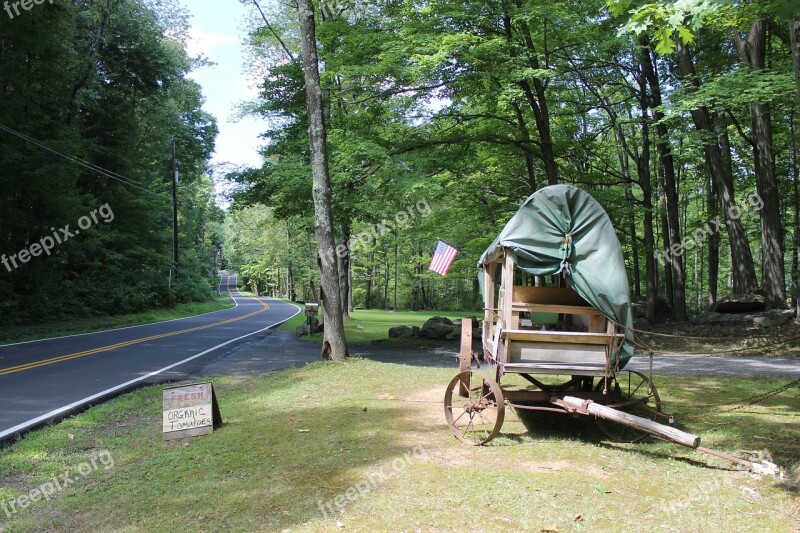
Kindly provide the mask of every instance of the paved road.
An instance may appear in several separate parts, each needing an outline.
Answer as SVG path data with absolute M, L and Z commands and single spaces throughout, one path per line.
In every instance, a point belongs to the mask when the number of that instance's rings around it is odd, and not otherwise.
M 800 359 L 773 357 L 726 357 L 679 354 L 655 354 L 653 361 L 653 374 L 658 375 L 664 375 L 760 378 L 800 378 Z M 645 355 L 634 356 L 625 368 L 646 372 L 649 368 L 649 358 Z
M 276 300 L 243 296 L 235 289 L 235 277 L 222 273 L 221 289 L 229 292 L 237 305 L 233 308 L 186 318 L 94 333 L 0 346 L 0 388 L 3 405 L 0 415 L 0 440 L 55 419 L 81 407 L 118 394 L 139 384 L 181 379 L 193 375 L 212 361 L 220 358 L 246 340 L 283 322 L 299 312 L 298 307 Z
M 656 354 L 653 361 L 653 371 L 655 375 L 700 376 L 720 377 L 787 378 L 800 378 L 800 358 L 764 357 L 720 357 L 685 354 Z M 362 346 L 350 347 L 353 355 L 382 362 L 405 364 L 415 366 L 433 366 L 447 368 L 458 369 L 458 347 L 457 343 L 436 343 L 421 341 L 419 346 L 398 348 L 389 346 Z M 643 354 L 638 354 L 627 364 L 626 369 L 636 370 L 647 373 L 649 369 L 649 358 Z
M 245 376 L 256 375 L 319 360 L 320 345 L 298 340 L 292 333 L 270 330 L 253 337 L 227 354 L 225 358 L 219 359 L 199 370 L 196 376 L 221 376 L 228 375 Z M 721 357 L 681 354 L 657 354 L 654 358 L 653 367 L 655 375 L 774 378 L 800 378 L 800 358 L 762 357 Z M 458 342 L 439 342 L 422 339 L 417 344 L 398 346 L 375 344 L 350 346 L 351 355 L 380 362 L 419 366 L 449 368 L 455 372 L 458 367 Z M 647 355 L 637 354 L 625 368 L 647 372 L 650 365 Z

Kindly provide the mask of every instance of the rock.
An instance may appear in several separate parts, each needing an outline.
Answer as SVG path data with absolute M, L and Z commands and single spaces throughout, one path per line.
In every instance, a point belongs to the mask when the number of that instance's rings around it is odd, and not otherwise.
M 765 299 L 763 295 L 755 294 L 730 294 L 717 301 L 715 306 L 708 310 L 720 313 L 739 313 L 757 311 L 763 311 L 766 307 Z
M 400 326 L 389 328 L 388 334 L 390 338 L 394 338 L 407 337 L 413 336 L 413 330 L 411 327 L 404 325 Z
M 749 313 L 729 313 L 707 312 L 697 315 L 692 319 L 692 323 L 699 324 L 737 324 L 754 325 L 762 327 L 774 327 L 786 324 L 794 318 L 794 310 L 770 310 L 761 312 Z
M 433 339 L 445 339 L 454 329 L 453 323 L 445 317 L 435 316 L 427 320 L 422 327 L 420 331 L 420 336 L 423 337 Z
M 660 296 L 656 298 L 655 307 L 655 323 L 666 322 L 671 318 L 671 307 L 666 299 Z M 631 301 L 631 309 L 634 320 L 641 319 L 646 319 L 646 311 L 647 309 L 646 300 L 639 298 Z
M 770 310 L 759 314 L 759 316 L 754 316 L 754 323 L 763 327 L 774 327 L 786 324 L 795 318 L 795 314 L 794 310 L 782 310 L 776 309 L 774 310 Z
M 452 340 L 459 339 L 461 336 L 461 329 L 454 326 L 454 328 L 445 338 L 445 340 Z
M 416 326 L 412 326 L 412 336 L 415 337 L 415 338 L 420 336 L 420 327 Z

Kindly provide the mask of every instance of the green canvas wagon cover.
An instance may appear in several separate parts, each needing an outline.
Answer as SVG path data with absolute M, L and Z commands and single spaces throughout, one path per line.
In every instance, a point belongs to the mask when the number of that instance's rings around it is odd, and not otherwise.
M 567 185 L 554 185 L 540 189 L 528 198 L 480 258 L 479 269 L 494 261 L 506 251 L 520 270 L 533 275 L 554 275 L 564 271 L 567 284 L 588 303 L 608 318 L 623 327 L 626 337 L 619 354 L 619 368 L 623 367 L 633 355 L 633 327 L 628 280 L 621 246 L 608 215 L 596 200 L 583 190 Z M 483 274 L 478 279 L 483 282 Z

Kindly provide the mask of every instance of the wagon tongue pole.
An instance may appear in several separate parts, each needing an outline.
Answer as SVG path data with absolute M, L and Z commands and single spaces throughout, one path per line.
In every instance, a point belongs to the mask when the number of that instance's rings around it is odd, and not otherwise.
M 613 421 L 648 433 L 658 438 L 679 444 L 696 450 L 700 452 L 716 456 L 747 467 L 752 472 L 764 475 L 777 476 L 781 474 L 780 469 L 774 464 L 768 461 L 763 461 L 756 463 L 725 453 L 699 446 L 700 442 L 700 437 L 654 421 L 617 410 L 588 400 L 570 396 L 566 396 L 561 399 L 553 398 L 551 402 L 558 405 L 569 412 L 593 416 Z
M 569 396 L 565 396 L 562 400 L 555 399 L 554 402 L 570 412 L 591 415 L 622 424 L 645 432 L 660 438 L 695 449 L 700 445 L 700 437 L 684 432 L 673 427 L 668 426 L 596 403 L 592 401 Z

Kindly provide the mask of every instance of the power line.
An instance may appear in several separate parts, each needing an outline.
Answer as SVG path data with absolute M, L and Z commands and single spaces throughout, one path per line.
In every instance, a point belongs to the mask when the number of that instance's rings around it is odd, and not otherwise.
M 98 166 L 73 156 L 65 154 L 51 148 L 37 140 L 0 123 L 0 130 L 4 131 L 18 137 L 43 149 L 59 156 L 73 163 L 77 164 L 97 173 L 160 198 L 164 200 L 169 200 L 162 195 L 144 187 L 140 183 L 133 180 L 122 175 Z

